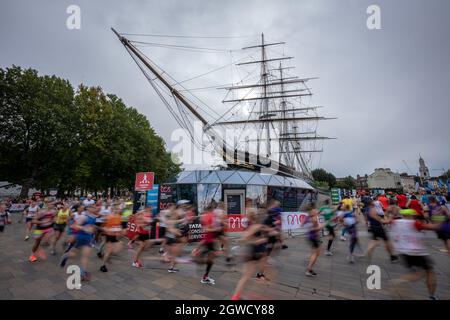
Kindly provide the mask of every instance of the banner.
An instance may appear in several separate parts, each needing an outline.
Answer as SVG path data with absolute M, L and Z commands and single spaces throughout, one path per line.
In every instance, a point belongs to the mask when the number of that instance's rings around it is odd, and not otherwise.
M 188 224 L 188 241 L 191 242 L 201 241 L 203 239 L 204 235 L 202 226 L 198 219 L 199 218 L 195 219 L 195 222 Z
M 152 212 L 154 215 L 158 213 L 159 206 L 158 202 L 159 196 L 159 186 L 158 184 L 154 184 L 152 189 L 147 191 L 146 202 L 146 207 L 152 207 Z
M 305 226 L 301 226 L 305 223 L 307 216 L 308 218 L 308 214 L 303 212 L 283 212 L 281 213 L 282 225 L 282 230 L 288 230 L 305 229 Z
M 175 203 L 176 197 L 176 187 L 174 190 L 173 186 L 169 185 L 161 185 L 160 187 L 159 200 L 159 210 L 165 210 L 167 209 L 169 204 Z

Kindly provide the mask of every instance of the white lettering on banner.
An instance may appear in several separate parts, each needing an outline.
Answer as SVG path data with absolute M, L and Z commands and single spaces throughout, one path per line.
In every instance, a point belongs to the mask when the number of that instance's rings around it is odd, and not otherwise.
M 291 230 L 302 229 L 304 228 L 304 224 L 308 215 L 307 213 L 301 212 L 282 212 L 281 214 L 282 230 Z
M 26 204 L 11 204 L 10 208 L 9 209 L 10 212 L 15 211 L 24 211 L 26 207 Z
M 229 217 L 228 220 L 228 229 L 246 229 L 248 225 L 248 219 L 245 217 Z

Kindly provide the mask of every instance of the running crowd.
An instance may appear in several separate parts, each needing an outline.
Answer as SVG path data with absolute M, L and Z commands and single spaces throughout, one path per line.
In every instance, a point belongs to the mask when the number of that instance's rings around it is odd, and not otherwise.
M 226 232 L 227 218 L 226 209 L 223 202 L 206 206 L 200 216 L 196 216 L 196 208 L 187 200 L 181 200 L 154 214 L 151 207 L 133 213 L 133 203 L 126 199 L 94 198 L 90 195 L 80 199 L 52 200 L 48 198 L 28 200 L 20 220 L 25 222 L 24 240 L 29 242 L 31 234 L 34 240 L 28 260 L 32 263 L 46 259 L 45 247 L 49 247 L 50 255 L 57 255 L 57 242 L 61 241 L 60 266 L 64 268 L 68 261 L 79 256 L 82 280 L 89 281 L 92 275 L 88 270 L 89 261 L 93 250 L 102 262 L 99 272 L 108 272 L 110 255 L 119 253 L 125 244 L 135 251 L 130 265 L 134 268 L 144 268 L 141 257 L 149 247 L 159 246 L 160 259 L 168 264 L 168 273 L 179 273 L 178 265 L 185 262 L 181 257 L 184 248 L 190 241 L 190 227 L 195 223 L 201 226 L 202 238 L 191 251 L 189 261 L 205 267 L 200 280 L 202 284 L 215 285 L 215 280 L 210 277 L 210 272 L 219 253 L 223 253 L 227 263 L 243 262 L 242 273 L 232 296 L 232 300 L 240 300 L 246 284 L 253 276 L 259 281 L 272 281 L 265 276 L 271 255 L 278 250 L 288 248 L 284 241 L 281 218 L 282 209 L 279 201 L 273 200 L 264 206 L 254 207 L 250 201 L 246 203 L 247 227 L 233 248 Z M 306 209 L 307 215 L 301 226 L 307 230 L 307 237 L 312 249 L 305 275 L 311 277 L 318 276 L 313 268 L 322 251 L 322 243 L 326 244 L 325 255 L 332 256 L 338 229 L 341 241 L 348 241 L 348 263 L 355 263 L 355 257 L 366 257 L 370 263 L 373 252 L 381 240 L 384 244 L 391 262 L 397 262 L 401 257 L 411 272 L 396 281 L 396 285 L 409 281 L 415 281 L 425 276 L 430 299 L 436 299 L 436 278 L 424 239 L 424 230 L 432 230 L 444 244 L 444 251 L 450 254 L 450 196 L 440 199 L 433 195 L 380 194 L 373 197 L 366 195 L 356 198 L 345 197 L 337 206 L 332 206 L 328 199 L 319 209 L 313 201 Z M 371 239 L 366 250 L 362 249 L 358 240 L 358 231 L 365 228 L 371 233 Z M 0 231 L 3 232 L 8 221 L 7 203 L 1 202 L 0 207 Z

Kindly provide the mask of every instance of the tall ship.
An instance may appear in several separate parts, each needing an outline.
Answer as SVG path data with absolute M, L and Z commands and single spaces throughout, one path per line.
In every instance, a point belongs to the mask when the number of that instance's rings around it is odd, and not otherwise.
M 244 77 L 227 85 L 210 87 L 223 92 L 221 106 L 207 104 L 195 93 L 195 88 L 187 88 L 185 83 L 173 78 L 164 68 L 141 50 L 141 45 L 149 44 L 158 46 L 191 49 L 197 47 L 140 41 L 130 39 L 129 34 L 122 34 L 111 28 L 175 120 L 188 134 L 193 144 L 200 150 L 204 150 L 208 145 L 223 161 L 220 172 L 215 172 L 215 179 L 205 179 L 211 172 L 193 174 L 195 178 L 188 179 L 191 184 L 202 184 L 216 182 L 223 185 L 236 172 L 241 179 L 232 182 L 236 185 L 249 185 L 253 181 L 258 181 L 255 185 L 259 186 L 300 189 L 303 194 L 314 189 L 311 185 L 312 180 L 311 169 L 315 155 L 323 152 L 323 148 L 318 147 L 321 141 L 335 138 L 318 135 L 317 130 L 319 121 L 334 119 L 321 116 L 317 113 L 321 107 L 310 104 L 312 93 L 309 83 L 318 78 L 313 77 L 303 78 L 292 74 L 292 67 L 289 63 L 293 57 L 284 55 L 269 55 L 269 49 L 284 45 L 286 42 L 267 42 L 263 33 L 260 37 L 260 42 L 241 48 L 243 52 L 250 51 L 251 55 L 235 63 L 235 67 L 243 70 Z M 199 138 L 195 131 L 194 125 L 195 121 L 200 122 L 202 134 L 208 139 Z M 174 183 L 181 183 L 188 173 L 183 171 Z M 227 196 L 222 189 L 218 198 L 227 201 Z M 226 135 L 229 131 L 235 134 L 231 137 Z M 246 192 L 241 195 L 246 199 Z

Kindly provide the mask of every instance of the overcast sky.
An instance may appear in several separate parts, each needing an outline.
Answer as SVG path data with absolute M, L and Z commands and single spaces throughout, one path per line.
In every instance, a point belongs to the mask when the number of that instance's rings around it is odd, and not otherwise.
M 100 85 L 107 93 L 114 93 L 146 115 L 157 132 L 171 147 L 170 134 L 178 126 L 110 29 L 114 27 L 121 32 L 183 35 L 224 36 L 231 35 L 250 36 L 227 41 L 227 48 L 247 44 L 256 44 L 258 34 L 263 32 L 269 40 L 288 42 L 281 50 L 296 58 L 292 61 L 296 75 L 320 77 L 313 82 L 314 104 L 326 106 L 319 114 L 338 118 L 338 120 L 321 122 L 317 133 L 338 138 L 324 143 L 324 153 L 315 163 L 339 176 L 371 173 L 376 167 L 389 167 L 395 171 L 408 172 L 402 160 L 407 162 L 413 173 L 418 173 L 418 154 L 424 158 L 433 176 L 450 167 L 450 0 L 418 1 L 414 0 L 370 1 L 361 0 L 225 1 L 187 0 L 171 1 L 28 1 L 0 1 L 0 66 L 4 68 L 13 64 L 37 69 L 42 74 L 54 74 L 67 79 L 73 84 Z M 221 66 L 222 60 L 201 55 L 196 60 L 189 52 L 183 59 L 183 52 L 175 53 L 153 48 L 148 53 L 154 61 L 182 80 Z M 81 30 L 66 29 L 66 7 L 76 3 L 81 9 Z M 375 3 L 381 7 L 381 30 L 370 30 L 366 27 L 367 7 Z M 206 41 L 194 44 L 206 46 L 219 44 Z M 218 105 L 224 96 L 216 96 Z

